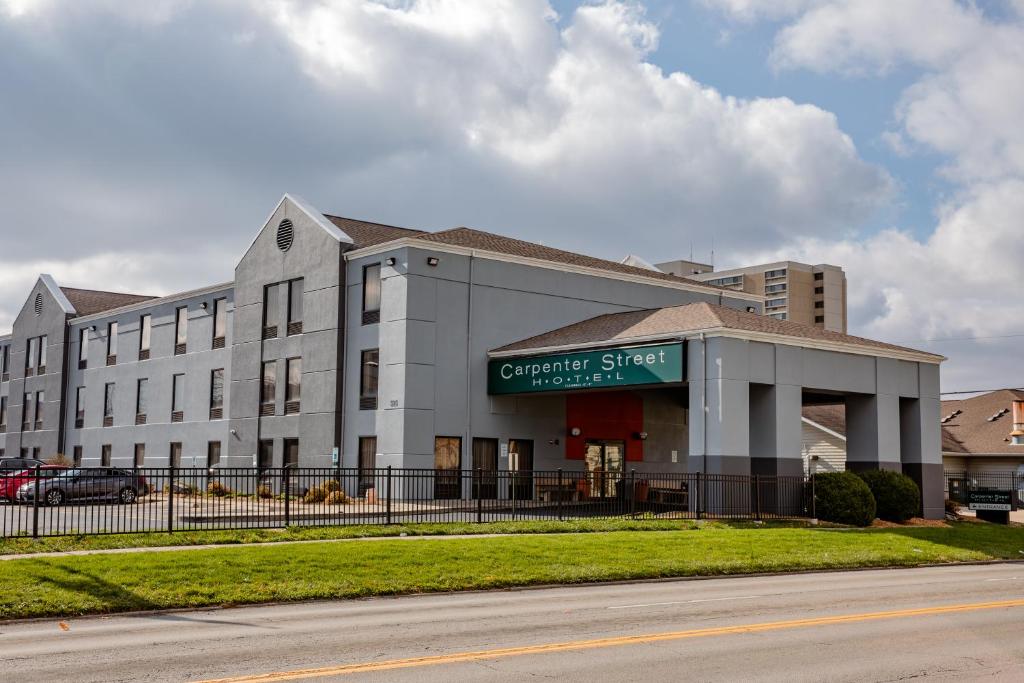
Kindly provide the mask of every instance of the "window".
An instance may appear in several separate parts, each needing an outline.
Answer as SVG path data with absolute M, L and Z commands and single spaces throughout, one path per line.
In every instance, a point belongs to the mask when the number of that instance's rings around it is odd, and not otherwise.
M 279 284 L 265 285 L 264 294 L 263 339 L 277 338 L 278 334 L 280 299 L 279 288 Z
M 8 412 L 7 407 L 7 396 L 0 396 L 0 433 L 6 433 Z
M 85 386 L 80 386 L 76 388 L 75 423 L 75 428 L 80 429 L 84 427 L 85 409 Z
M 25 376 L 28 377 L 34 376 L 38 353 L 38 338 L 33 337 L 27 340 L 27 353 L 25 367 Z
M 210 468 L 215 467 L 219 464 L 221 456 L 221 441 L 213 441 L 208 442 L 207 457 L 207 467 Z
M 172 380 L 172 407 L 171 422 L 183 422 L 184 387 L 185 374 L 174 374 Z
M 22 432 L 30 431 L 31 423 L 31 411 L 34 404 L 31 392 L 25 392 L 23 396 L 23 402 L 22 406 L 23 410 L 22 421 Z
M 259 441 L 257 457 L 257 464 L 258 476 L 262 476 L 264 472 L 273 466 L 273 440 L 268 439 Z
M 824 287 L 822 286 L 818 286 L 814 288 L 814 293 L 817 294 L 823 294 L 824 292 Z
M 461 481 L 460 471 L 461 463 L 461 437 L 435 437 L 435 470 L 434 493 L 435 499 L 456 499 L 461 497 L 460 485 Z
M 823 277 L 824 273 L 822 272 L 815 272 L 813 275 L 813 279 L 817 281 L 823 281 Z
M 741 275 L 724 277 L 707 280 L 707 283 L 711 285 L 725 287 L 739 285 L 743 283 L 743 276 Z
M 768 294 L 772 293 L 785 292 L 788 286 L 784 283 L 779 284 L 765 285 L 765 293 Z
M 824 302 L 822 301 L 815 301 L 814 304 L 814 308 L 819 309 L 823 309 L 824 307 Z
M 139 355 L 139 361 L 150 359 L 152 328 L 152 318 L 149 313 L 140 317 L 140 332 Z
M 101 446 L 101 452 L 100 463 L 101 467 L 110 467 L 111 463 L 112 455 L 112 447 L 109 443 Z
M 108 366 L 116 364 L 117 348 L 118 326 L 118 322 L 109 322 L 107 329 L 107 358 L 106 362 Z
M 79 330 L 79 344 L 78 365 L 79 369 L 86 369 L 88 361 L 89 333 L 88 327 L 84 327 Z
M 378 380 L 379 370 L 379 349 L 362 350 L 361 359 L 360 390 L 360 401 L 359 406 L 361 410 L 375 410 L 377 406 Z
M 284 439 L 284 460 L 283 465 L 286 467 L 294 467 L 298 465 L 299 459 L 299 439 Z
M 260 400 L 260 416 L 271 416 L 275 414 L 276 410 L 275 406 L 276 398 L 276 361 L 264 361 L 262 365 L 262 374 Z
M 106 427 L 112 426 L 114 414 L 115 383 L 108 383 L 105 385 L 104 396 L 103 426 Z
M 47 357 L 48 337 L 45 335 L 39 338 L 39 355 L 37 367 L 38 367 L 38 374 L 45 374 L 47 363 Z
M 8 366 L 9 360 L 9 355 L 8 346 L 2 346 L 0 349 L 0 381 L 9 381 L 9 370 Z
M 780 320 L 787 320 L 787 312 L 780 312 L 778 313 L 771 313 L 767 316 Z
M 182 452 L 182 445 L 179 441 L 170 443 L 169 458 L 169 466 L 175 468 L 181 468 Z
M 186 353 L 187 347 L 188 307 L 181 307 L 176 309 L 175 320 L 175 341 L 174 354 L 178 355 Z
M 35 398 L 35 417 L 34 430 L 41 430 L 43 427 L 43 421 L 45 398 L 45 391 L 37 391 Z
M 210 419 L 214 420 L 223 419 L 224 388 L 224 369 L 214 369 L 211 373 L 210 402 Z
M 285 402 L 285 414 L 295 414 L 299 412 L 300 408 L 301 386 L 301 367 L 302 363 L 301 358 L 294 358 L 286 360 L 286 374 L 287 380 Z
M 359 453 L 358 465 L 359 469 L 358 495 L 362 496 L 365 495 L 366 491 L 375 487 L 376 450 L 377 444 L 377 439 L 374 435 L 369 437 L 359 437 L 358 447 Z
M 287 335 L 301 334 L 303 330 L 303 302 L 304 282 L 302 278 L 293 280 L 288 283 L 288 316 Z
M 766 279 L 785 277 L 788 271 L 784 268 L 782 269 L 777 269 L 769 270 L 764 273 Z
M 224 298 L 214 300 L 214 336 L 212 346 L 213 349 L 225 348 L 226 331 L 227 323 L 226 317 L 227 309 L 227 300 Z
M 774 298 L 766 300 L 765 305 L 768 308 L 784 306 L 786 305 L 787 300 L 784 296 L 783 298 Z
M 826 318 L 822 315 L 816 315 L 815 318 L 815 323 L 818 324 L 823 324 L 825 319 Z
M 82 446 L 78 445 L 73 447 L 73 451 L 72 462 L 73 466 L 80 467 L 82 463 L 82 456 L 83 450 Z
M 366 265 L 363 270 L 362 325 L 378 323 L 380 319 L 381 291 L 381 263 Z
M 133 466 L 136 468 L 140 468 L 144 466 L 145 458 L 145 443 L 136 443 L 134 447 L 134 451 Z
M 148 378 L 140 378 L 137 382 L 136 415 L 136 425 L 146 424 L 148 412 Z

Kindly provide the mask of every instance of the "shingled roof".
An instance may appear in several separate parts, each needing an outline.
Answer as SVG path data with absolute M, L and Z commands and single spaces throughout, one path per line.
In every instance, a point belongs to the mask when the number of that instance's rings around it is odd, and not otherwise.
M 802 414 L 805 419 L 840 435 L 845 438 L 846 432 L 845 409 L 842 404 L 825 404 L 821 405 L 807 405 L 802 408 Z M 952 433 L 943 426 L 941 432 L 943 453 L 955 453 L 962 454 L 968 452 Z
M 737 292 L 687 278 L 622 263 L 558 249 L 535 243 L 464 227 L 439 232 L 416 235 L 417 239 L 462 247 L 563 264 L 651 278 L 672 282 L 686 283 L 704 288 L 726 291 L 735 296 Z
M 157 298 L 152 296 L 64 287 L 60 287 L 61 290 L 75 309 L 77 316 L 86 316 Z
M 826 330 L 818 327 L 777 319 L 709 303 L 702 302 L 678 306 L 607 314 L 586 320 L 492 350 L 493 354 L 536 350 L 588 344 L 604 345 L 677 335 L 714 329 L 726 329 L 762 333 L 799 340 L 814 340 L 862 347 L 866 350 L 893 351 L 922 355 L 939 362 L 943 357 L 909 348 Z
M 418 237 L 424 235 L 423 231 L 342 217 L 325 214 L 325 218 L 352 238 L 357 249 L 368 247 L 394 240 L 410 237 Z
M 1024 446 L 1013 445 L 1010 441 L 1013 420 L 1012 411 L 1012 402 L 1016 400 L 1024 400 L 1024 390 L 1007 389 L 987 393 L 961 400 L 942 401 L 942 416 L 949 419 L 942 425 L 962 447 L 964 452 L 972 454 L 1012 454 L 1024 456 Z

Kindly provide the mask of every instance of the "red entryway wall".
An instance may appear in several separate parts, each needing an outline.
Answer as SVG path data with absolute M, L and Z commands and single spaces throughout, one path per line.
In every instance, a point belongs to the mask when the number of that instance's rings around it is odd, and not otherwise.
M 566 399 L 566 459 L 585 459 L 585 445 L 587 440 L 620 440 L 625 442 L 626 461 L 643 461 L 643 441 L 636 437 L 643 431 L 643 398 L 635 393 L 622 391 L 584 394 L 567 394 Z M 581 434 L 575 437 L 570 433 L 573 428 L 580 428 Z

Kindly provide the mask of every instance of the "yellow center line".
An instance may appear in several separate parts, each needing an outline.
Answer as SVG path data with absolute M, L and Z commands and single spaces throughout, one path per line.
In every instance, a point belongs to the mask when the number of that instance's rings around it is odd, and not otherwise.
M 427 666 L 461 663 L 510 657 L 592 649 L 722 635 L 752 633 L 877 620 L 1016 607 L 1024 607 L 1024 599 L 1009 600 L 865 613 L 698 629 L 628 636 L 623 636 L 447 654 L 422 657 L 371 662 L 259 674 L 210 680 L 199 683 L 261 683 L 286 681 Z

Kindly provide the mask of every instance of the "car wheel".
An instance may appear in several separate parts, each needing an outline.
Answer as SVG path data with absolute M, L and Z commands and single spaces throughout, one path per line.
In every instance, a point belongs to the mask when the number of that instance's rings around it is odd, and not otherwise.
M 58 489 L 53 489 L 45 493 L 45 503 L 50 506 L 58 506 L 64 503 L 65 499 L 65 495 L 64 492 Z
M 118 495 L 118 499 L 121 504 L 131 504 L 136 502 L 137 498 L 137 492 L 132 487 L 126 487 L 121 489 Z

